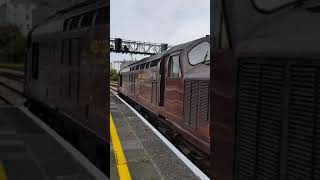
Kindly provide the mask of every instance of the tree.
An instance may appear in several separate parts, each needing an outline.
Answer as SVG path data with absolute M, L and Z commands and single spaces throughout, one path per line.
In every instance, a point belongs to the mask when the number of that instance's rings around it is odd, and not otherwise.
M 9 24 L 4 24 L 0 26 L 0 58 L 9 61 L 17 63 L 18 62 L 22 62 L 24 58 L 26 45 L 26 39 L 19 30 L 17 26 Z
M 111 69 L 110 72 L 110 80 L 113 81 L 118 81 L 118 73 L 115 69 Z

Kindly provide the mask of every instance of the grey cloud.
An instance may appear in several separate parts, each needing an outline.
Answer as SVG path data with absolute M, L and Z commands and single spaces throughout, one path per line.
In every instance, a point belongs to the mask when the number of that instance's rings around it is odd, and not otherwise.
M 153 42 L 173 44 L 180 44 L 209 34 L 210 17 L 209 6 L 210 0 L 161 0 L 163 1 L 155 0 L 111 0 L 111 37 L 120 37 L 125 39 L 146 41 Z M 117 58 L 117 55 L 112 55 L 111 59 Z

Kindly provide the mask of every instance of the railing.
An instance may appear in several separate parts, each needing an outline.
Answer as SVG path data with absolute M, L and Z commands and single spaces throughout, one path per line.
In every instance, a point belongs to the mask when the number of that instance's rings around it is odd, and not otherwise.
M 110 41 L 110 51 L 116 53 L 126 53 L 137 54 L 152 55 L 157 54 L 166 50 L 169 48 L 168 44 L 160 43 L 154 43 L 138 41 L 126 40 L 119 38 L 111 38 Z

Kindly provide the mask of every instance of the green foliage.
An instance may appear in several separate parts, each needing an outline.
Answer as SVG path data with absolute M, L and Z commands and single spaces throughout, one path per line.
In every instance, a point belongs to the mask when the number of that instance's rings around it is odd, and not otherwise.
M 24 63 L 18 63 L 2 62 L 0 60 L 0 68 L 6 69 L 10 69 L 20 71 L 24 71 Z
M 18 63 L 19 62 L 23 62 L 25 53 L 26 43 L 26 39 L 15 25 L 5 24 L 0 26 L 0 60 L 2 61 Z
M 118 73 L 115 69 L 111 69 L 110 72 L 110 81 L 114 81 L 117 82 L 118 80 Z

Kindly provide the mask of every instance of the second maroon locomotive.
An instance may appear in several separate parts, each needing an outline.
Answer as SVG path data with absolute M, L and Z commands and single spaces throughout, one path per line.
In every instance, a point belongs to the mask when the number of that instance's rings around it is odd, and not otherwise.
M 118 87 L 118 91 L 120 95 L 134 104 L 145 115 L 150 116 L 173 136 L 181 140 L 190 153 L 202 158 L 209 156 L 210 146 L 210 138 L 209 134 L 210 126 L 209 88 L 210 68 L 210 53 L 209 36 L 179 45 L 159 54 L 145 58 L 129 65 L 120 71 Z

